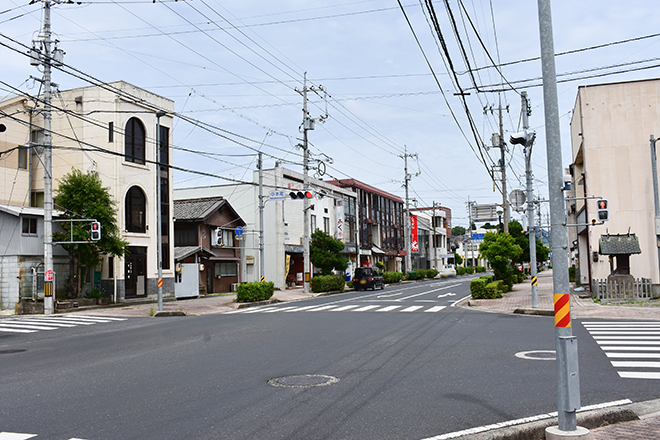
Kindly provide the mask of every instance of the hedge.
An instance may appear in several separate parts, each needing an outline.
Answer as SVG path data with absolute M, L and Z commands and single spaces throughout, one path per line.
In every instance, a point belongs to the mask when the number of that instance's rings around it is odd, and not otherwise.
M 426 270 L 411 270 L 406 276 L 406 280 L 417 280 L 424 279 L 426 274 Z
M 503 280 L 499 280 L 486 284 L 485 288 L 486 294 L 485 299 L 489 299 L 502 298 L 502 293 L 506 292 L 507 286 Z
M 252 282 L 248 283 L 239 284 L 237 291 L 237 302 L 248 302 L 261 301 L 270 299 L 274 292 L 274 282 Z
M 429 278 L 435 278 L 438 274 L 438 270 L 436 269 L 428 269 L 426 272 L 426 277 Z
M 470 286 L 471 296 L 475 299 L 490 299 L 495 297 L 490 297 L 486 287 L 491 284 L 496 284 L 500 282 L 493 283 L 493 276 L 486 276 L 471 280 Z M 504 284 L 500 284 L 497 286 L 506 285 Z M 491 291 L 493 289 L 491 286 Z M 502 297 L 501 296 L 496 297 Z
M 465 268 L 461 266 L 460 266 L 456 268 L 456 271 L 457 275 L 464 275 L 466 272 Z
M 336 290 L 343 291 L 345 286 L 345 275 L 319 275 L 311 278 L 311 287 L 312 291 L 316 293 L 321 292 L 334 291 Z
M 390 271 L 385 271 L 384 273 L 383 271 L 384 282 L 387 284 L 399 283 L 403 278 L 403 274 L 402 272 Z

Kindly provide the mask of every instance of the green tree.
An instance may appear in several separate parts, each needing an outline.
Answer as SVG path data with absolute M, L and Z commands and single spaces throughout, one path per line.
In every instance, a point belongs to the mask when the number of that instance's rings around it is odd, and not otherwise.
M 529 236 L 524 234 L 522 226 L 518 221 L 513 220 L 509 224 L 509 233 L 515 240 L 518 245 L 522 248 L 523 252 L 521 256 L 516 260 L 513 261 L 516 263 L 530 262 L 529 243 Z M 549 253 L 549 249 L 543 245 L 542 241 L 536 238 L 536 262 L 543 262 L 547 260 Z
M 452 236 L 460 236 L 465 234 L 466 232 L 466 228 L 461 226 L 456 226 L 452 228 Z
M 484 242 L 480 245 L 479 250 L 480 254 L 489 261 L 494 271 L 495 279 L 509 281 L 512 274 L 511 264 L 519 258 L 523 251 L 521 247 L 517 245 L 514 238 L 508 233 L 494 233 L 490 232 L 485 234 L 484 238 Z
M 331 274 L 333 269 L 338 270 L 345 270 L 348 266 L 348 259 L 340 253 L 345 246 L 341 240 L 334 239 L 321 230 L 317 229 L 311 236 L 310 251 L 310 259 L 312 264 L 321 270 L 322 275 L 327 275 Z
M 59 219 L 95 219 L 101 223 L 101 239 L 96 242 L 90 241 L 90 221 L 59 222 L 64 232 L 53 233 L 54 240 L 59 242 L 76 241 L 83 241 L 87 243 L 69 244 L 62 245 L 69 255 L 69 274 L 67 279 L 68 297 L 77 298 L 81 296 L 88 272 L 99 265 L 102 260 L 102 255 L 122 256 L 126 254 L 129 243 L 120 237 L 116 219 L 115 203 L 110 196 L 109 188 L 104 188 L 97 174 L 93 173 L 84 173 L 77 169 L 73 170 L 59 181 L 59 186 L 54 198 L 55 208 L 63 212 Z
M 454 253 L 454 258 L 455 266 L 459 266 L 462 265 L 463 261 L 463 260 L 462 256 L 455 252 Z

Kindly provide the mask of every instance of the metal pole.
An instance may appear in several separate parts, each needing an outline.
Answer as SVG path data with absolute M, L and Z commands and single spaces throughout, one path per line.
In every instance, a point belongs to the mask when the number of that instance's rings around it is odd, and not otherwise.
M 650 137 L 651 155 L 653 186 L 654 199 L 655 215 L 656 235 L 656 239 L 658 250 L 658 263 L 660 267 L 660 234 L 658 234 L 658 224 L 660 221 L 660 202 L 658 196 L 658 184 L 657 161 L 656 147 L 655 145 L 657 141 L 652 134 Z
M 576 412 L 580 407 L 580 399 L 577 348 L 577 341 L 572 335 L 570 312 L 570 288 L 568 272 L 567 241 L 567 229 L 565 225 L 565 205 L 562 192 L 563 182 L 563 175 L 555 63 L 551 8 L 551 0 L 538 0 L 540 40 L 542 63 L 544 106 L 546 134 L 548 177 L 550 202 L 551 246 L 552 256 L 557 360 L 558 394 L 558 428 L 562 431 L 577 431 Z
M 503 211 L 503 232 L 508 233 L 509 231 L 509 206 L 507 197 L 506 174 L 505 151 L 506 144 L 504 140 L 503 125 L 502 109 L 501 102 L 501 97 L 500 95 L 499 110 L 500 148 L 501 150 L 501 167 L 502 181 Z
M 259 152 L 258 160 L 259 176 L 259 222 L 260 228 L 259 233 L 259 237 L 260 281 L 265 281 L 264 238 L 264 221 L 263 217 L 264 213 L 263 180 L 263 171 L 262 152 Z
M 530 269 L 532 293 L 532 308 L 537 310 L 538 306 L 537 271 L 536 264 L 536 237 L 534 223 L 533 188 L 533 178 L 531 164 L 532 144 L 525 146 L 526 170 L 527 209 L 528 219 L 528 232 L 529 242 L 530 264 Z M 521 100 L 523 119 L 523 129 L 527 130 L 529 127 L 528 117 L 530 113 L 530 109 L 527 97 L 527 92 L 521 91 Z
M 53 210 L 52 162 L 52 145 L 51 84 L 51 47 L 50 0 L 44 0 L 44 14 L 43 37 L 44 53 L 42 59 L 44 70 L 44 109 L 43 113 L 44 121 L 44 267 L 45 273 L 44 292 L 44 314 L 54 314 L 54 295 L 53 280 L 47 281 L 46 277 L 53 272 L 52 216 Z
M 405 272 L 409 272 L 412 268 L 411 259 L 411 231 L 409 202 L 409 198 L 408 183 L 411 177 L 408 173 L 407 163 L 407 159 L 408 155 L 406 146 L 404 146 L 404 163 L 405 185 L 405 200 L 406 212 L 404 222 L 405 220 L 405 237 L 406 263 Z
M 162 209 L 161 180 L 161 164 L 160 166 L 161 157 L 160 153 L 161 147 L 160 118 L 166 114 L 164 111 L 157 111 L 156 115 L 157 119 L 156 130 L 156 196 L 157 214 L 156 218 L 157 228 L 157 252 L 158 286 L 157 290 L 158 294 L 158 311 L 163 311 L 163 294 L 162 263 Z
M 310 215 L 309 210 L 310 206 L 308 197 L 304 197 L 303 204 L 304 221 L 303 240 L 303 257 L 304 293 L 310 293 L 310 280 L 311 276 L 310 269 L 310 252 L 309 248 L 310 234 Z M 308 185 L 308 166 L 309 158 L 308 141 L 309 117 L 307 107 L 307 96 L 306 71 L 304 75 L 303 100 L 303 118 L 304 158 L 303 162 L 304 174 L 303 187 L 305 192 L 309 189 Z

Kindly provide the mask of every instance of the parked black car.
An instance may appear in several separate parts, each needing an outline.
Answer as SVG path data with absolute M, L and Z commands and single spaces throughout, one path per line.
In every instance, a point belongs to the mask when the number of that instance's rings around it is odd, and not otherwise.
M 356 269 L 353 281 L 353 286 L 355 290 L 366 290 L 370 288 L 374 290 L 377 288 L 384 289 L 384 278 L 379 268 L 375 267 L 361 267 Z

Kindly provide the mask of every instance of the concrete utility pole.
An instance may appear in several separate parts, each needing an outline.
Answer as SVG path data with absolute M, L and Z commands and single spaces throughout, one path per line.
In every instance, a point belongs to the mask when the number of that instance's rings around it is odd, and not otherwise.
M 412 177 L 408 172 L 408 168 L 407 161 L 408 157 L 413 157 L 418 158 L 417 154 L 408 154 L 406 145 L 404 147 L 404 155 L 397 156 L 404 159 L 404 172 L 405 178 L 404 182 L 405 192 L 405 245 L 406 257 L 405 261 L 406 265 L 404 272 L 409 272 L 412 266 L 411 259 L 411 223 L 409 203 L 409 182 Z
M 470 200 L 468 195 L 468 206 L 469 224 L 468 228 L 469 240 L 471 252 L 472 267 L 475 267 L 474 251 L 474 247 L 472 241 L 472 207 L 473 204 L 477 203 Z
M 264 211 L 263 180 L 263 171 L 262 152 L 259 152 L 258 158 L 259 180 L 259 193 L 258 197 L 259 201 L 259 249 L 260 271 L 260 281 L 265 282 L 264 238 L 264 221 L 263 217 Z
M 499 121 L 500 143 L 499 147 L 501 151 L 501 164 L 500 162 L 501 170 L 502 185 L 503 207 L 503 231 L 508 234 L 509 230 L 509 208 L 507 195 L 506 176 L 506 164 L 505 160 L 506 144 L 504 139 L 502 110 L 501 101 L 501 95 L 499 99 L 498 111 L 499 115 Z M 508 112 L 508 105 L 507 110 Z
M 547 153 L 547 164 L 550 202 L 551 242 L 553 274 L 556 343 L 558 388 L 558 426 L 545 429 L 549 439 L 569 437 L 573 439 L 586 438 L 589 434 L 588 429 L 577 427 L 576 412 L 581 406 L 580 400 L 577 338 L 572 335 L 570 312 L 570 288 L 568 272 L 567 237 L 567 228 L 565 224 L 565 205 L 562 192 L 563 184 L 563 173 L 555 63 L 551 7 L 551 0 L 538 0 L 541 55 L 542 59 L 543 87 Z
M 530 274 L 532 279 L 531 283 L 532 289 L 532 308 L 537 310 L 538 306 L 537 272 L 536 263 L 536 237 L 534 223 L 533 185 L 533 176 L 531 166 L 532 143 L 524 148 L 526 161 L 526 177 L 528 228 L 530 263 Z M 531 109 L 527 97 L 527 92 L 521 91 L 521 106 L 523 118 L 523 130 L 529 130 L 529 125 L 528 118 L 531 114 Z

